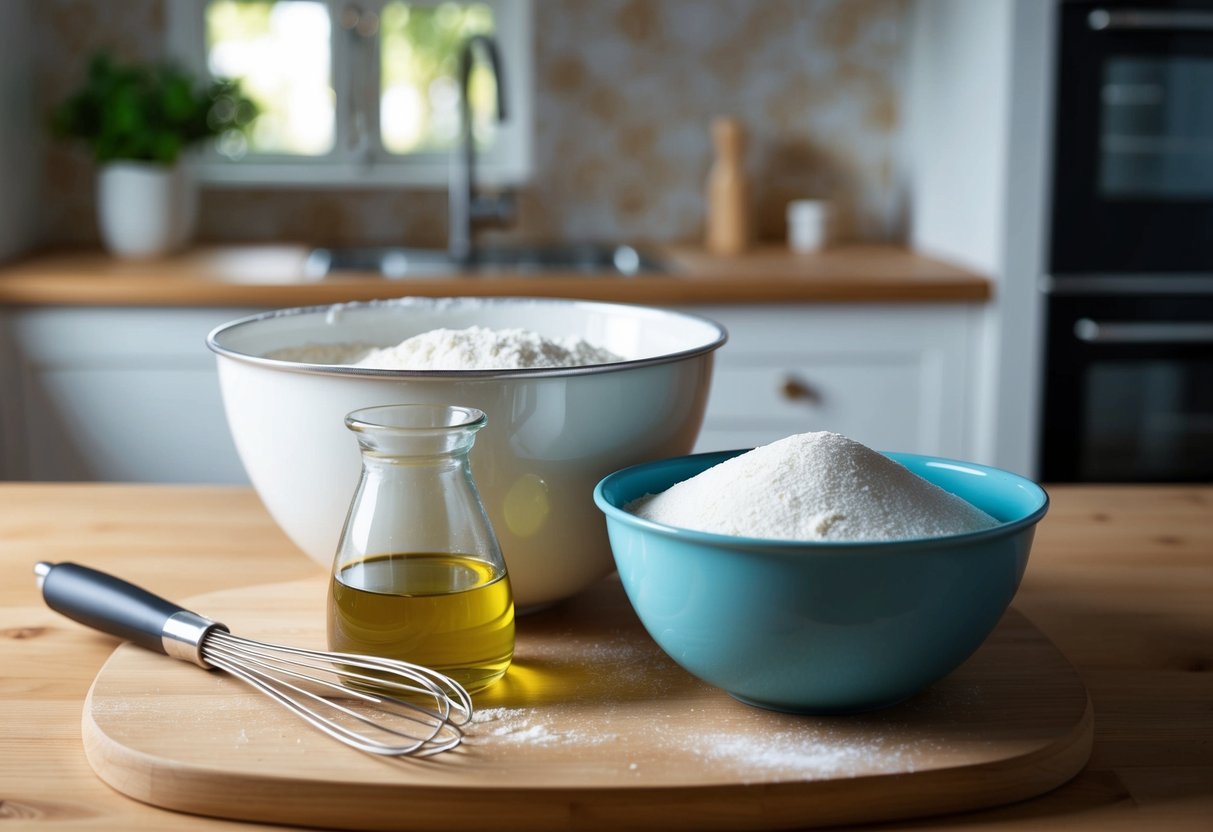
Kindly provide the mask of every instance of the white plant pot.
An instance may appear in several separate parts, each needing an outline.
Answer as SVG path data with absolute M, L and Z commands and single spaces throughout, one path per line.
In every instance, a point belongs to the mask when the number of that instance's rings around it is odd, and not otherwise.
M 98 172 L 97 195 L 97 214 L 100 233 L 105 246 L 114 255 L 127 258 L 154 258 L 171 253 L 186 245 L 192 235 L 196 212 L 196 197 L 187 173 L 182 165 L 165 166 L 145 162 L 124 161 L 106 164 Z

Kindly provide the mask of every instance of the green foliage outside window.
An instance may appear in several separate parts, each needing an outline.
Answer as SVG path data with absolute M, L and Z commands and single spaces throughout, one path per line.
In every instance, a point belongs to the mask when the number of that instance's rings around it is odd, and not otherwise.
M 485 4 L 448 2 L 432 6 L 402 2 L 389 2 L 384 6 L 381 19 L 381 89 L 410 88 L 418 100 L 428 102 L 430 106 L 422 106 L 418 115 L 423 121 L 411 134 L 417 138 L 384 136 L 385 142 L 394 153 L 443 149 L 450 146 L 453 139 L 454 113 L 448 113 L 445 125 L 433 99 L 437 81 L 456 76 L 458 51 L 463 41 L 471 35 L 493 33 L 494 19 L 492 9 Z M 471 76 L 469 95 L 479 134 L 483 134 L 491 119 L 495 89 L 491 74 L 478 66 Z
M 248 133 L 248 146 L 239 152 L 297 155 L 322 155 L 333 151 L 336 132 L 334 119 L 350 108 L 336 105 L 328 38 L 348 39 L 343 70 L 351 75 L 347 94 L 359 108 L 378 103 L 381 145 L 392 154 L 444 151 L 452 147 L 458 126 L 456 77 L 458 49 L 470 35 L 494 33 L 496 23 L 492 7 L 482 2 L 417 3 L 404 0 L 360 4 L 363 14 L 378 14 L 376 29 L 354 35 L 338 27 L 342 17 L 330 24 L 325 6 L 315 2 L 256 0 L 209 0 L 205 11 L 208 64 L 226 75 L 241 76 L 246 92 L 259 106 L 261 115 Z M 486 145 L 492 141 L 495 87 L 491 73 L 478 64 L 470 79 L 469 93 L 476 139 Z M 369 46 L 363 38 L 378 39 L 378 79 L 366 76 L 358 51 Z M 323 30 L 315 24 L 323 18 Z M 378 92 L 370 99 L 367 90 Z

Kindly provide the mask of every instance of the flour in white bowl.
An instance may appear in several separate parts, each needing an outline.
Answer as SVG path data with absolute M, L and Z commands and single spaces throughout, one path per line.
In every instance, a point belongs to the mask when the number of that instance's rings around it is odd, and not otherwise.
M 975 531 L 996 526 L 997 521 L 981 510 L 924 479 L 885 456 L 835 432 L 816 432 L 794 435 L 734 457 L 655 495 L 646 495 L 625 507 L 638 516 L 676 527 L 735 536 L 806 541 L 881 541 L 928 537 Z
M 362 344 L 307 345 L 280 349 L 268 354 L 270 358 L 320 364 L 345 364 L 365 368 L 424 371 L 437 370 L 500 370 L 575 367 L 624 361 L 623 357 L 574 336 L 551 338 L 520 328 L 497 330 L 479 326 L 463 329 L 435 329 L 413 336 L 393 346 L 377 348 Z
M 525 329 L 507 329 L 497 330 L 479 326 L 463 329 L 435 329 L 410 338 L 397 345 L 373 351 L 357 362 L 356 366 L 386 369 L 467 370 L 557 368 L 609 363 L 624 360 L 619 356 L 576 337 L 548 338 Z

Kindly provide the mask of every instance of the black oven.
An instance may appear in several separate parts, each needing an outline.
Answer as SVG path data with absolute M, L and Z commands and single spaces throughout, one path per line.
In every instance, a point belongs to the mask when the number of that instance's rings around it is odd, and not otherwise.
M 1060 6 L 1060 48 L 1054 131 L 1054 171 L 1052 195 L 1051 273 L 1213 272 L 1213 2 L 1138 2 L 1132 3 L 1063 2 Z
M 1060 5 L 1048 274 L 1046 286 L 1046 335 L 1039 474 L 1043 480 L 1100 482 L 1213 481 L 1213 0 L 1188 0 L 1093 3 L 1062 1 Z
M 1054 294 L 1050 300 L 1047 338 L 1050 348 L 1045 382 L 1046 418 L 1042 435 L 1041 478 L 1051 482 L 1159 482 L 1208 481 L 1213 474 L 1213 296 Z

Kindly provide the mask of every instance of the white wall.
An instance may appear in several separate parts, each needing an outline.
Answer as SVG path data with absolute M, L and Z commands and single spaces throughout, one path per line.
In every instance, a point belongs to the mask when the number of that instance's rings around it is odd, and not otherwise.
M 33 34 L 31 6 L 34 0 L 0 0 L 0 262 L 13 258 L 29 248 L 36 240 L 38 172 L 41 165 L 39 130 L 34 97 L 33 56 L 30 46 Z M 15 412 L 13 392 L 17 384 L 11 327 L 4 310 L 0 309 L 0 471 L 11 470 L 10 461 L 17 451 L 22 431 Z
M 922 251 L 965 264 L 995 280 L 995 295 L 983 319 L 976 411 L 977 445 L 980 460 L 1034 476 L 1038 424 L 1041 301 L 1037 287 L 1044 267 L 1046 200 L 1055 0 L 919 0 L 915 5 L 908 102 L 907 166 L 910 172 L 911 243 Z
M 0 261 L 10 259 L 30 247 L 36 239 L 36 201 L 40 163 L 40 131 L 34 92 L 32 42 L 33 32 L 31 7 L 33 0 L 4 0 L 0 5 L 0 137 Z
M 927 252 L 941 255 L 988 274 L 995 274 L 1000 266 L 1003 182 L 1000 161 L 1006 154 L 1006 92 L 1010 67 L 1008 34 L 1012 0 L 918 0 L 913 9 L 913 38 L 907 108 L 911 185 L 911 234 L 914 245 Z

